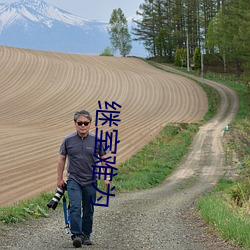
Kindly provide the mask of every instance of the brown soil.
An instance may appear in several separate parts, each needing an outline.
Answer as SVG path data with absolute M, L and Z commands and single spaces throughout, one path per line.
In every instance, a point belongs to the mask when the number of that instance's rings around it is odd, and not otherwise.
M 117 156 L 118 164 L 128 158 L 139 150 L 159 132 L 166 123 L 173 122 L 193 122 L 202 119 L 207 110 L 207 99 L 203 90 L 194 82 L 183 77 L 167 73 L 150 66 L 142 60 L 134 58 L 125 58 L 73 55 L 11 48 L 7 47 L 0 47 L 0 120 L 0 180 L 1 186 L 0 205 L 9 204 L 17 201 L 35 196 L 44 191 L 53 191 L 56 186 L 56 166 L 59 147 L 64 136 L 74 130 L 72 118 L 75 111 L 82 109 L 88 109 L 94 116 L 98 106 L 98 101 L 114 101 L 122 106 L 120 115 L 121 121 L 118 128 L 120 142 Z M 92 125 L 93 131 L 95 119 Z

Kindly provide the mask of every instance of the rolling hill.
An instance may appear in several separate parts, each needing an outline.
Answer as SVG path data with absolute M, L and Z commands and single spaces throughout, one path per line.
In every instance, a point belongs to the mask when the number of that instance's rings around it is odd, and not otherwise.
M 44 191 L 53 191 L 56 186 L 56 171 L 58 150 L 63 137 L 74 130 L 73 121 L 73 113 L 78 110 L 83 109 L 89 110 L 95 117 L 95 113 L 98 108 L 98 100 L 102 103 L 114 101 L 122 106 L 120 115 L 121 121 L 118 127 L 118 137 L 121 142 L 118 145 L 117 160 L 118 164 L 124 161 L 134 154 L 156 135 L 169 122 L 194 122 L 202 119 L 207 110 L 207 99 L 203 90 L 193 81 L 177 75 L 165 72 L 150 66 L 145 61 L 135 58 L 104 57 L 29 50 L 1 46 L 0 51 L 0 120 L 0 180 L 1 186 L 0 205 L 11 203 L 26 198 L 32 197 Z M 94 131 L 95 118 L 92 125 L 92 130 Z

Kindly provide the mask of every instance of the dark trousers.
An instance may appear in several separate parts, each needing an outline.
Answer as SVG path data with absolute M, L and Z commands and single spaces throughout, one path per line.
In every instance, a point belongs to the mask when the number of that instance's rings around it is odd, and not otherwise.
M 70 204 L 70 225 L 71 233 L 74 235 L 90 235 L 92 232 L 93 223 L 94 207 L 90 202 L 90 195 L 92 195 L 92 202 L 95 203 L 96 201 L 96 190 L 91 184 L 86 186 L 82 186 L 77 183 L 77 182 L 73 180 L 69 180 L 67 183 L 67 190 L 69 198 Z

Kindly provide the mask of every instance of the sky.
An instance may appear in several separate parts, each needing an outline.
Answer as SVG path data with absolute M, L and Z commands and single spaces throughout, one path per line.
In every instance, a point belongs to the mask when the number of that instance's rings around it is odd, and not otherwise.
M 116 9 L 121 8 L 126 18 L 135 15 L 139 9 L 139 5 L 145 1 L 143 0 L 44 0 L 44 1 L 64 10 L 84 18 L 88 20 L 109 21 L 113 10 Z M 8 3 L 17 2 L 20 0 L 1 0 L 0 3 Z

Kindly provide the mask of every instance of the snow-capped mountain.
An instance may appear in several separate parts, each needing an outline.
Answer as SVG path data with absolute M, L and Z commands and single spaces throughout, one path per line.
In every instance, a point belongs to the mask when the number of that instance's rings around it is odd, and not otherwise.
M 24 48 L 71 53 L 92 54 L 100 54 L 106 47 L 110 46 L 109 36 L 107 32 L 108 22 L 91 21 L 75 15 L 54 6 L 42 0 L 20 0 L 20 1 L 13 3 L 0 4 L 0 45 L 10 46 Z M 140 53 L 145 53 L 142 47 L 137 44 L 134 45 L 140 49 L 134 54 L 140 56 Z
M 10 4 L 0 4 L 1 24 L 1 28 L 4 29 L 4 27 L 8 26 L 16 22 L 17 20 L 23 22 L 31 21 L 32 22 L 40 22 L 50 27 L 53 25 L 53 21 L 57 21 L 62 22 L 66 24 L 79 26 L 83 26 L 86 20 L 59 9 L 43 1 L 39 0 L 20 0 L 22 1 Z

